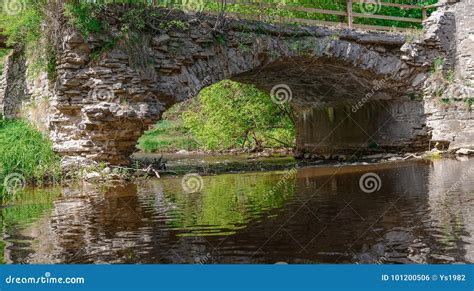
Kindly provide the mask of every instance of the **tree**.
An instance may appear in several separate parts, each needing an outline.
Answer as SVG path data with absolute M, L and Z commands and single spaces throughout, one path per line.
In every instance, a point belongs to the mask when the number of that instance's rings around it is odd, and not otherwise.
M 282 109 L 278 104 L 272 103 L 270 96 L 252 86 L 226 80 L 200 91 L 198 98 L 199 102 L 197 108 L 184 112 L 182 116 L 184 124 L 190 131 L 203 149 L 218 150 L 241 147 L 258 150 L 267 147 L 294 146 L 294 125 L 290 117 L 287 113 L 289 105 L 284 105 Z

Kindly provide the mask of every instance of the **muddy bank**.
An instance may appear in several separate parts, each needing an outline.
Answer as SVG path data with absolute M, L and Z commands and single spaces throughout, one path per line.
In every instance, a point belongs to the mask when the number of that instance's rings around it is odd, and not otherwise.
M 208 175 L 226 173 L 281 170 L 297 167 L 300 168 L 314 166 L 322 166 L 326 165 L 330 166 L 384 163 L 421 159 L 429 159 L 450 158 L 468 156 L 463 152 L 458 154 L 445 151 L 432 150 L 427 152 L 396 154 L 390 153 L 369 155 L 358 157 L 351 157 L 341 156 L 328 159 L 299 159 L 291 155 L 280 153 L 236 153 L 214 154 L 210 155 L 203 152 L 188 152 L 168 153 L 158 154 L 138 153 L 133 156 L 133 159 L 142 163 L 152 162 L 161 159 L 165 162 L 167 168 L 160 170 L 160 174 L 167 175 L 167 174 L 178 175 L 189 173 L 198 173 L 202 175 Z

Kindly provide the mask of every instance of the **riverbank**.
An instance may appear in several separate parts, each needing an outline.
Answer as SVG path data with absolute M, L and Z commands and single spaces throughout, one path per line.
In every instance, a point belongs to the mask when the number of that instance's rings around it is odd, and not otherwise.
M 60 169 L 60 156 L 53 152 L 51 142 L 32 125 L 23 120 L 0 120 L 0 176 L 1 180 L 0 189 L 2 197 L 15 192 L 27 185 L 59 184 L 77 181 L 84 181 L 95 183 L 130 181 L 149 176 L 159 177 L 169 175 L 181 175 L 193 173 L 205 176 L 228 173 L 274 171 L 315 166 L 335 166 L 375 164 L 411 160 L 452 158 L 456 157 L 460 158 L 473 155 L 474 150 L 468 149 L 460 149 L 448 151 L 433 150 L 421 153 L 405 153 L 401 154 L 383 153 L 357 157 L 353 156 L 333 155 L 326 159 L 316 158 L 310 155 L 303 155 L 296 159 L 292 148 L 276 148 L 255 152 L 244 150 L 210 151 L 187 151 L 183 150 L 173 153 L 154 154 L 150 153 L 137 153 L 133 155 L 131 165 L 126 167 L 111 166 L 104 163 L 95 163 L 72 169 Z
M 463 158 L 474 154 L 474 150 L 466 149 L 462 149 L 450 151 L 442 151 L 434 149 L 430 151 L 415 153 L 403 153 L 399 154 L 391 153 L 383 153 L 349 158 L 346 156 L 334 156 L 329 159 L 296 158 L 292 155 L 286 154 L 283 150 L 277 151 L 269 151 L 261 153 L 236 152 L 214 153 L 210 154 L 206 152 L 194 151 L 190 152 L 186 151 L 181 151 L 174 153 L 162 153 L 158 154 L 142 153 L 137 153 L 133 155 L 133 159 L 140 161 L 150 161 L 161 159 L 166 165 L 166 170 L 162 171 L 162 175 L 180 175 L 188 173 L 196 173 L 202 175 L 210 175 L 227 173 L 250 172 L 262 171 L 283 170 L 296 167 L 301 168 L 305 167 L 318 166 L 362 165 L 387 163 L 412 160 L 425 160 Z
M 332 156 L 328 159 L 296 158 L 283 150 L 254 153 L 242 152 L 209 153 L 200 151 L 181 151 L 174 153 L 162 153 L 158 154 L 146 153 L 135 153 L 132 157 L 131 166 L 113 166 L 102 163 L 97 163 L 63 173 L 63 179 L 67 181 L 84 181 L 94 184 L 112 184 L 144 179 L 148 177 L 179 176 L 189 174 L 196 174 L 202 176 L 216 175 L 230 173 L 238 173 L 288 170 L 297 168 L 316 167 L 338 167 L 345 166 L 386 164 L 416 160 L 464 159 L 474 154 L 474 150 L 464 149 L 453 151 L 441 151 L 434 149 L 430 151 L 415 153 L 382 153 L 356 157 L 338 156 Z

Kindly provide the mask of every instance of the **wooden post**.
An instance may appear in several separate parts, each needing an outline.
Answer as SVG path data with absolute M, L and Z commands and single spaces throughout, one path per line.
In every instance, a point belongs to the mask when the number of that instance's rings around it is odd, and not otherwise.
M 348 19 L 348 27 L 351 28 L 352 28 L 353 21 L 352 10 L 352 0 L 346 0 L 347 15 Z
M 427 17 L 427 9 L 426 8 L 422 8 L 422 20 L 425 20 Z

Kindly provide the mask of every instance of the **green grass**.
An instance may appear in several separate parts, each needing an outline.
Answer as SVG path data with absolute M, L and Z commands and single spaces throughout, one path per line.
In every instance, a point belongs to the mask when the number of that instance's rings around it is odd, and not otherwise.
M 53 152 L 51 142 L 32 125 L 25 121 L 21 120 L 0 120 L 0 182 L 2 182 L 0 186 L 0 197 L 7 192 L 3 188 L 3 182 L 6 176 L 13 173 L 21 174 L 28 183 L 38 183 L 47 180 L 60 177 L 60 160 L 58 155 Z
M 193 150 L 197 149 L 197 144 L 193 137 L 188 133 L 186 129 L 182 126 L 180 121 L 162 120 L 156 124 L 154 128 L 146 132 L 139 140 L 137 147 L 141 150 L 146 152 L 167 151 L 174 151 L 182 149 L 189 150 Z

